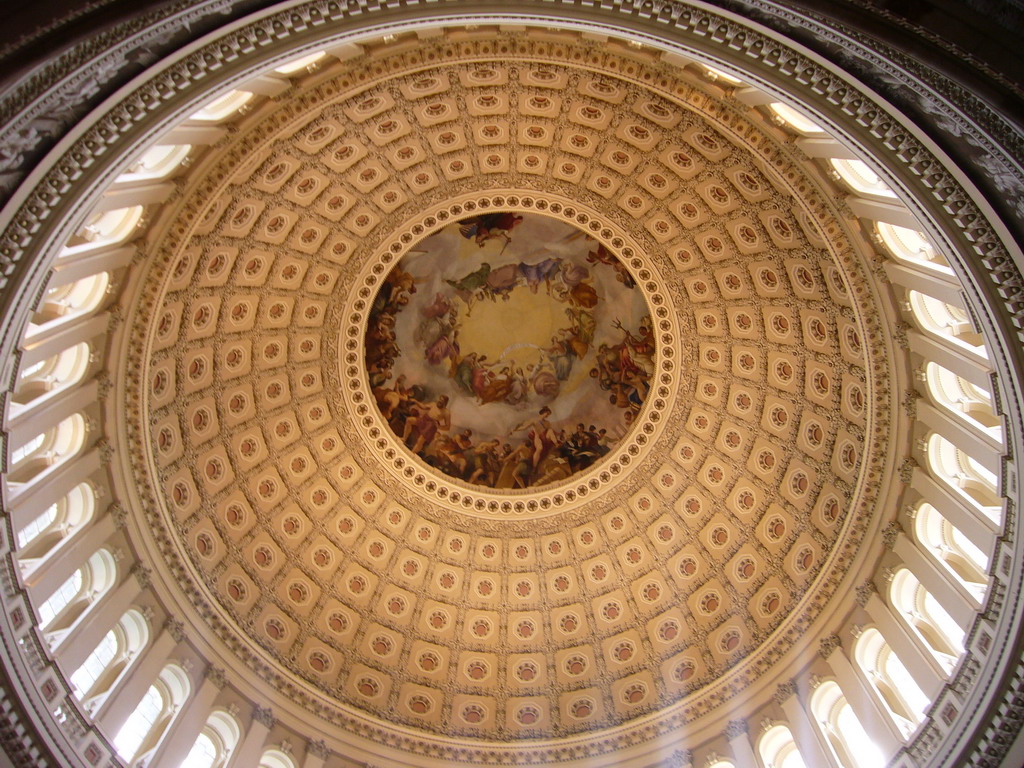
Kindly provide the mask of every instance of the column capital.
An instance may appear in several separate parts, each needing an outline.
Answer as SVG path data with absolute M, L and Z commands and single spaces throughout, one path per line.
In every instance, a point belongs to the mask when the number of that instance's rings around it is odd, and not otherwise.
M 728 722 L 723 732 L 728 740 L 732 740 L 749 733 L 749 726 L 746 719 L 733 719 Z
M 820 639 L 819 649 L 819 653 L 823 658 L 828 659 L 835 650 L 842 647 L 842 643 L 840 638 L 836 633 Z
M 901 463 L 898 469 L 898 473 L 901 481 L 903 484 L 908 485 L 911 483 L 914 469 L 918 466 L 918 462 L 913 457 L 906 457 Z
M 252 720 L 263 725 L 269 730 L 273 728 L 276 724 L 276 718 L 274 717 L 272 708 L 256 705 L 253 707 Z
M 903 527 L 896 521 L 890 521 L 882 530 L 882 534 L 883 540 L 887 549 L 892 550 L 895 546 L 897 540 L 900 534 L 903 533 Z
M 183 642 L 185 639 L 185 628 L 183 622 L 174 618 L 168 618 L 165 623 L 164 626 L 172 638 L 177 642 Z
M 778 685 L 773 696 L 775 703 L 780 706 L 788 699 L 796 695 L 798 691 L 795 680 L 789 680 Z
M 206 678 L 219 689 L 223 689 L 227 682 L 227 678 L 225 670 L 221 667 L 210 665 L 206 671 Z
M 316 757 L 326 760 L 330 755 L 331 751 L 327 746 L 325 741 L 321 739 L 321 740 L 310 741 L 307 745 L 307 752 L 308 752 Z
M 860 607 L 864 607 L 869 602 L 870 598 L 878 592 L 877 587 L 872 579 L 868 579 L 856 587 L 856 601 Z
M 129 571 L 136 579 L 142 589 L 146 589 L 150 588 L 152 581 L 152 570 L 138 561 L 133 563 Z

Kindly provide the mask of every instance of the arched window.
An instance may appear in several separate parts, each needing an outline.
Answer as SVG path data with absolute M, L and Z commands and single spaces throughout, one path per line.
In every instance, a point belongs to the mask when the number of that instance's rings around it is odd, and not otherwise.
M 872 197 L 893 199 L 897 196 L 868 165 L 862 161 L 850 159 L 833 159 L 829 161 L 841 180 L 857 193 Z
M 920 688 L 878 630 L 871 627 L 862 633 L 855 645 L 855 658 L 870 683 L 904 737 L 910 736 L 923 719 L 930 701 Z
M 167 144 L 153 146 L 139 157 L 124 173 L 117 177 L 116 182 L 121 183 L 160 179 L 169 175 L 178 168 L 192 149 L 191 145 L 186 144 L 182 145 Z
M 879 221 L 876 225 L 879 238 L 891 254 L 897 259 L 926 267 L 952 276 L 953 271 L 944 256 L 938 252 L 921 232 L 907 228 Z
M 909 293 L 910 307 L 914 317 L 924 330 L 941 338 L 959 348 L 966 349 L 975 354 L 987 359 L 987 352 L 981 335 L 975 331 L 967 312 L 962 308 L 927 295 L 912 289 Z
M 190 119 L 195 121 L 210 122 L 219 122 L 236 113 L 239 109 L 253 98 L 253 93 L 241 90 L 233 90 L 219 97 L 192 115 Z
M 95 508 L 95 492 L 89 483 L 80 483 L 60 500 L 51 505 L 17 532 L 18 558 L 20 563 L 25 564 L 43 557 L 55 547 L 57 543 L 73 534 L 92 518 Z
M 78 413 L 66 418 L 56 426 L 14 447 L 10 455 L 8 483 L 25 483 L 49 467 L 63 463 L 79 452 L 85 442 L 87 432 L 85 419 Z
M 1002 506 L 998 491 L 998 478 L 991 472 L 947 439 L 938 434 L 931 434 L 926 444 L 929 468 L 935 477 L 953 490 L 959 496 L 969 501 L 971 505 L 997 522 L 1001 522 Z
M 54 523 L 57 517 L 57 503 L 54 503 L 17 532 L 17 543 L 20 550 L 25 548 L 26 545 L 38 537 Z
M 187 675 L 178 665 L 168 664 L 161 672 L 158 678 L 150 687 L 118 733 L 113 742 L 116 751 L 126 762 L 131 763 L 143 754 L 155 748 L 189 694 L 190 686 Z
M 823 129 L 794 108 L 782 102 L 776 102 L 769 104 L 770 111 L 786 125 L 797 132 L 806 135 L 822 135 L 825 133 Z
M 993 410 L 991 394 L 985 389 L 971 383 L 944 367 L 934 362 L 928 362 L 925 369 L 925 379 L 930 393 L 937 403 L 974 428 L 1002 442 L 1003 438 L 1002 422 Z
M 18 405 L 27 405 L 43 395 L 72 386 L 83 378 L 91 361 L 91 351 L 87 343 L 81 342 L 45 360 L 39 362 L 21 371 L 13 399 Z
M 846 768 L 883 768 L 887 762 L 882 755 L 880 750 L 868 736 L 857 718 L 838 685 L 831 680 L 821 684 L 811 697 L 811 711 L 838 764 Z
M 277 749 L 269 749 L 265 751 L 261 757 L 258 768 L 295 768 L 295 765 L 291 758 L 283 752 Z
M 987 586 L 988 557 L 929 503 L 921 503 L 916 509 L 914 529 L 915 536 L 928 554 L 981 601 Z
M 116 630 L 111 628 L 105 636 L 82 665 L 71 675 L 70 680 L 75 695 L 79 700 L 83 699 L 116 656 L 118 643 Z
M 792 734 L 789 728 L 784 725 L 775 725 L 767 729 L 762 735 L 758 743 L 758 750 L 765 768 L 807 768 L 797 748 Z
M 110 275 L 106 272 L 101 272 L 70 283 L 54 286 L 47 290 L 31 324 L 38 328 L 51 321 L 76 315 L 83 315 L 95 309 L 102 301 L 110 284 Z
M 901 568 L 896 573 L 891 583 L 890 594 L 893 605 L 930 650 L 947 672 L 951 672 L 963 650 L 964 631 L 949 615 L 913 574 L 907 568 Z
M 226 712 L 219 710 L 211 714 L 189 753 L 179 768 L 220 768 L 226 763 L 240 736 L 240 730 L 234 718 Z
M 58 256 L 58 260 L 81 252 L 94 250 L 106 246 L 119 244 L 128 238 L 140 222 L 144 211 L 143 206 L 132 206 L 98 213 L 91 216 L 73 237 L 69 239 L 67 245 Z
M 326 56 L 326 52 L 320 51 L 305 55 L 299 58 L 289 62 L 274 69 L 274 72 L 285 75 L 290 75 L 304 71 L 309 72 L 311 66 L 315 64 Z
M 63 583 L 46 601 L 39 606 L 38 611 L 40 620 L 39 624 L 41 629 L 47 629 L 57 616 L 61 614 L 75 599 L 82 595 L 84 582 L 83 569 L 77 570 L 67 579 Z
M 52 640 L 56 638 L 53 633 L 70 627 L 92 602 L 100 598 L 115 583 L 117 573 L 115 560 L 107 549 L 99 549 L 82 567 L 77 570 L 38 607 L 39 626 Z
M 704 65 L 705 70 L 710 79 L 714 81 L 721 81 L 730 85 L 742 85 L 743 81 L 735 76 L 713 67 Z
M 139 611 L 131 608 L 107 634 L 86 660 L 69 678 L 76 698 L 93 707 L 103 695 L 111 690 L 121 676 L 148 641 L 149 633 L 148 623 Z

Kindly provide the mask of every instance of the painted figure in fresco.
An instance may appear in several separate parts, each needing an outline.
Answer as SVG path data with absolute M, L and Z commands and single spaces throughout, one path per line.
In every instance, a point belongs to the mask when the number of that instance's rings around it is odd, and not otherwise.
M 415 279 L 411 274 L 396 266 L 388 275 L 378 291 L 373 303 L 371 311 L 375 313 L 387 311 L 395 315 L 403 307 L 409 303 L 411 295 L 416 293 Z
M 529 487 L 532 470 L 532 461 L 533 449 L 529 441 L 524 441 L 510 452 L 505 458 L 500 475 L 495 487 L 500 488 L 524 488 Z
M 467 274 L 458 280 L 450 280 L 446 278 L 445 282 L 455 290 L 456 294 L 467 306 L 467 317 L 471 314 L 473 303 L 476 299 L 483 297 L 485 284 L 491 271 L 491 265 L 484 261 L 478 269 Z
M 437 291 L 433 302 L 429 305 L 421 309 L 421 314 L 428 319 L 439 318 L 445 316 L 452 309 L 450 300 Z
M 563 260 L 556 258 L 547 258 L 536 264 L 518 263 L 518 272 L 525 281 L 531 293 L 538 293 L 540 283 L 544 283 L 548 294 L 551 295 L 551 283 L 553 276 L 559 272 Z
M 580 231 L 556 241 L 541 240 L 506 260 L 502 256 L 523 216 L 510 213 L 489 213 L 453 224 L 451 230 L 483 247 L 492 240 L 504 241 L 504 248 L 487 251 L 489 261 L 456 269 L 455 279 L 444 279 L 455 255 L 434 248 L 417 252 L 433 258 L 434 275 L 421 267 L 410 272 L 398 265 L 383 280 L 372 304 L 365 335 L 365 359 L 371 390 L 382 418 L 396 435 L 426 463 L 451 476 L 473 484 L 509 489 L 547 484 L 585 470 L 602 458 L 640 410 L 654 371 L 655 343 L 651 319 L 645 316 L 636 327 L 608 316 L 636 304 L 630 293 L 615 286 L 616 281 L 631 289 L 636 283 L 608 250 Z M 518 343 L 515 337 L 495 361 L 474 350 L 460 351 L 460 329 L 476 302 L 517 301 L 517 289 L 539 295 L 542 283 L 551 301 L 562 305 L 565 321 L 552 323 L 549 343 Z M 576 392 L 582 377 L 592 389 L 579 401 L 588 405 L 561 420 L 552 419 L 552 409 L 565 410 L 554 402 L 562 391 Z M 481 411 L 471 426 L 453 423 L 452 410 L 461 415 L 468 404 L 458 398 L 470 398 Z M 618 411 L 608 429 L 574 422 L 586 412 L 597 422 Z M 574 251 L 570 245 L 574 238 L 587 244 Z M 495 428 L 488 423 L 491 413 L 499 415 Z M 587 378 L 573 375 L 582 364 Z M 415 298 L 418 282 L 425 295 Z M 500 410 L 512 405 L 519 414 Z M 411 356 L 398 367 L 401 355 Z
M 495 438 L 477 444 L 468 454 L 469 473 L 467 479 L 470 484 L 481 482 L 485 485 L 493 487 L 497 481 L 501 466 L 501 441 Z
M 412 393 L 412 387 L 406 387 L 406 379 L 405 375 L 400 375 L 395 382 L 394 386 L 391 390 L 378 387 L 373 390 L 375 396 L 379 407 L 384 418 L 390 422 L 396 411 L 403 402 L 411 397 Z
M 567 290 L 571 290 L 583 281 L 590 277 L 590 271 L 585 267 L 567 260 L 560 260 L 559 272 L 558 277 Z
M 467 453 L 473 447 L 472 430 L 464 429 L 451 436 L 438 435 L 435 441 L 436 445 L 435 453 L 439 466 L 450 474 L 457 476 L 465 476 L 469 460 Z
M 541 397 L 550 398 L 556 397 L 561 387 L 552 365 L 548 359 L 542 358 L 535 366 L 528 365 L 527 370 L 534 392 Z
M 483 287 L 485 297 L 495 301 L 498 297 L 505 301 L 510 300 L 512 291 L 518 284 L 519 274 L 517 264 L 507 264 L 497 269 L 493 269 L 488 275 Z
M 572 324 L 571 329 L 572 333 L 571 342 L 577 357 L 582 358 L 586 355 L 593 340 L 596 330 L 596 319 L 592 313 L 582 308 L 569 307 L 564 311 Z
M 593 264 L 603 264 L 612 267 L 616 273 L 616 278 L 628 288 L 632 289 L 636 285 L 635 281 L 624 265 L 601 243 L 597 243 L 597 247 L 587 255 L 587 262 Z
M 472 239 L 479 247 L 483 247 L 488 241 L 494 238 L 502 238 L 507 246 L 511 239 L 511 231 L 523 221 L 523 215 L 510 212 L 495 212 L 472 217 L 460 221 L 460 234 L 467 239 Z
M 522 368 L 517 366 L 512 371 L 509 377 L 508 391 L 504 401 L 510 405 L 516 405 L 527 399 L 529 389 L 529 385 Z
M 531 457 L 533 469 L 539 467 L 541 461 L 555 443 L 555 433 L 549 420 L 552 410 L 546 406 L 539 410 L 537 417 L 522 423 L 511 430 L 513 433 L 527 429 L 527 439 L 532 443 L 533 449 Z
M 476 364 L 477 358 L 477 353 L 471 352 L 461 358 L 455 367 L 453 378 L 455 382 L 465 393 L 473 393 L 473 370 Z
M 447 407 L 449 400 L 447 395 L 440 395 L 434 403 L 417 403 L 412 406 L 412 416 L 406 420 L 403 437 L 403 441 L 410 447 L 413 452 L 419 454 L 433 441 L 439 430 L 448 431 L 451 426 L 451 416 Z
M 488 372 L 487 380 L 478 395 L 481 404 L 496 402 L 506 402 L 511 390 L 512 385 L 511 368 L 505 365 L 498 374 L 494 374 L 493 370 Z
M 570 332 L 563 329 L 552 339 L 553 345 L 547 351 L 549 359 L 553 365 L 556 379 L 563 382 L 567 380 L 571 373 L 576 352 L 574 347 L 569 339 Z
M 618 319 L 612 325 L 623 333 L 623 342 L 612 346 L 603 343 L 599 346 L 595 367 L 591 369 L 590 376 L 597 380 L 602 389 L 610 392 L 609 401 L 616 407 L 627 409 L 627 421 L 631 421 L 638 412 L 650 388 L 650 379 L 653 372 L 655 347 L 652 327 L 646 318 L 641 322 L 639 333 L 635 335 L 623 326 Z

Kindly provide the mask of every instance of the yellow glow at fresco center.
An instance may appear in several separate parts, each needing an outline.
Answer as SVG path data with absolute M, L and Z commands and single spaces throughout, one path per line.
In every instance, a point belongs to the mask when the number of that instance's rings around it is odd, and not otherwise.
M 540 361 L 542 354 L 541 348 L 549 345 L 551 339 L 565 322 L 564 311 L 542 290 L 535 294 L 525 290 L 517 290 L 505 301 L 493 303 L 482 303 L 474 307 L 471 313 L 465 307 L 460 314 L 461 331 L 459 340 L 462 347 L 467 350 L 472 350 L 492 361 L 500 362 L 511 356 L 520 361 L 535 365 Z

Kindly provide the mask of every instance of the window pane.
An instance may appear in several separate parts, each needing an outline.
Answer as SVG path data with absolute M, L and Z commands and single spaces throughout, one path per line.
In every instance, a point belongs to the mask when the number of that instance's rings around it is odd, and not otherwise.
M 216 749 L 211 739 L 205 733 L 201 733 L 197 739 L 193 747 L 179 768 L 211 768 L 217 756 Z
M 77 698 L 81 699 L 94 685 L 96 681 L 104 672 L 115 656 L 117 644 L 116 637 L 114 630 L 110 630 L 97 647 L 78 670 L 74 672 L 70 679 L 75 691 Z
M 23 548 L 50 525 L 56 519 L 57 505 L 53 504 L 45 511 L 34 519 L 18 532 L 18 547 Z
M 122 758 L 129 760 L 134 757 L 146 737 L 149 733 L 160 714 L 163 706 L 163 698 L 155 685 L 152 685 L 135 710 L 121 729 L 114 741 L 115 749 Z
M 40 625 L 43 629 L 78 595 L 82 586 L 82 573 L 80 569 L 66 580 L 56 592 L 39 607 Z

